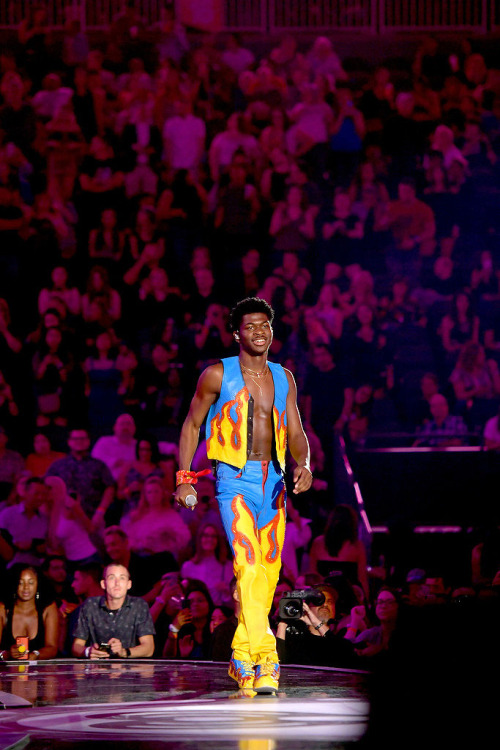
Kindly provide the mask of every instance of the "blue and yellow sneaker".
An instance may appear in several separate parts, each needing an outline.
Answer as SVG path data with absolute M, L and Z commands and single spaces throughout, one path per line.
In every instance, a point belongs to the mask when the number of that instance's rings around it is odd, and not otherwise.
M 255 675 L 254 668 L 254 664 L 250 661 L 235 659 L 233 653 L 229 664 L 228 675 L 237 682 L 240 689 L 252 689 L 254 684 Z
M 275 694 L 278 690 L 279 685 L 280 669 L 280 664 L 272 661 L 266 661 L 255 666 L 255 678 L 253 686 L 254 691 L 260 694 L 270 693 L 271 694 Z

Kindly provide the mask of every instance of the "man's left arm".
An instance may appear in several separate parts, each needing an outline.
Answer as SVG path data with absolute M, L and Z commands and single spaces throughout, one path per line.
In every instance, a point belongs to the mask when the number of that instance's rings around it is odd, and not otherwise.
M 310 467 L 310 453 L 309 444 L 303 428 L 302 423 L 297 404 L 297 391 L 295 381 L 290 371 L 285 370 L 288 382 L 289 389 L 287 399 L 287 424 L 288 442 L 292 456 L 298 465 L 294 468 L 293 478 L 294 486 L 293 493 L 296 494 L 306 491 L 311 487 L 312 481 L 312 475 Z
M 110 639 L 109 644 L 113 653 L 122 658 L 147 658 L 153 656 L 154 650 L 154 637 L 151 633 L 147 635 L 139 636 L 138 639 L 139 643 L 127 650 L 122 645 L 120 640 L 115 638 Z

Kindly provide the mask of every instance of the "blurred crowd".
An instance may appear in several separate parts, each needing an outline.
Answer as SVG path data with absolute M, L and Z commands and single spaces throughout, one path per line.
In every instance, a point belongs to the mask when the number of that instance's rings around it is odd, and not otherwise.
M 498 540 L 489 529 L 471 547 L 469 572 L 462 581 L 447 581 L 440 571 L 395 570 L 368 562 L 355 528 L 338 541 L 331 489 L 334 435 L 362 448 L 379 433 L 405 433 L 416 446 L 482 445 L 494 451 L 500 448 L 500 273 L 499 235 L 500 72 L 466 39 L 454 44 L 426 37 L 410 60 L 384 65 L 346 65 L 326 35 L 303 43 L 289 34 L 263 52 L 236 34 L 189 36 L 167 6 L 158 25 L 148 29 L 130 2 L 101 40 L 91 40 L 72 19 L 58 36 L 48 27 L 45 9 L 35 7 L 0 54 L 0 556 L 14 593 L 22 566 L 34 566 L 56 601 L 57 654 L 70 654 L 72 612 L 86 597 L 101 594 L 102 565 L 114 560 L 128 569 L 134 594 L 147 600 L 156 629 L 155 655 L 211 658 L 215 648 L 212 630 L 223 626 L 225 648 L 238 607 L 210 479 L 203 480 L 195 515 L 172 507 L 178 436 L 196 380 L 205 366 L 236 352 L 227 324 L 230 307 L 244 296 L 259 295 L 277 310 L 270 358 L 291 369 L 298 383 L 299 403 L 311 449 L 314 487 L 296 509 L 289 500 L 282 591 L 323 585 L 325 602 L 283 633 L 283 658 L 350 662 L 387 650 L 400 608 L 496 600 L 500 566 Z M 326 621 L 332 652 L 296 647 L 294 639 L 318 636 L 317 619 Z M 169 643 L 169 624 L 178 630 L 194 621 L 196 633 Z M 207 466 L 201 449 L 194 468 Z

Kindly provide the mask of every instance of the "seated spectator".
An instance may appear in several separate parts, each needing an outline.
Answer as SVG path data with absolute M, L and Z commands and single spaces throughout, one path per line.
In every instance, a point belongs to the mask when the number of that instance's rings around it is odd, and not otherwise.
M 494 401 L 500 394 L 500 378 L 497 362 L 492 359 L 486 360 L 484 347 L 477 343 L 470 341 L 464 343 L 459 353 L 456 365 L 449 378 L 452 385 L 456 399 L 463 404 L 479 399 Z
M 351 583 L 361 585 L 365 596 L 369 598 L 369 588 L 366 553 L 364 546 L 359 538 L 358 523 L 358 517 L 355 510 L 349 506 L 341 504 L 335 507 L 328 517 L 325 533 L 312 540 L 309 556 L 310 572 L 326 575 L 335 570 L 340 570 Z
M 464 291 L 460 291 L 454 297 L 450 313 L 444 315 L 440 322 L 438 330 L 442 343 L 444 349 L 448 356 L 448 363 L 454 364 L 459 352 L 464 344 L 469 341 L 479 343 L 479 329 L 480 321 L 472 306 L 470 296 Z
M 163 471 L 160 466 L 160 455 L 157 441 L 153 437 L 139 437 L 135 443 L 135 457 L 120 466 L 117 476 L 118 485 L 117 494 L 118 498 L 124 501 L 123 508 L 123 516 L 127 515 L 138 506 L 145 481 L 152 476 L 163 478 Z
M 177 511 L 172 505 L 172 500 L 166 494 L 161 478 L 154 476 L 145 480 L 137 508 L 121 519 L 121 525 L 128 535 L 131 549 L 141 555 L 152 555 L 160 553 L 169 552 L 178 560 L 185 555 L 191 541 L 191 536 L 188 528 Z
M 290 496 L 287 499 L 287 529 L 282 550 L 282 568 L 285 576 L 293 581 L 297 580 L 300 565 L 301 555 L 311 539 L 312 532 L 310 527 L 311 519 L 302 517 L 298 511 L 293 505 Z
M 209 658 L 211 635 L 210 624 L 213 608 L 213 603 L 205 583 L 195 580 L 190 580 L 186 586 L 184 606 L 175 617 L 170 627 L 169 634 L 163 650 L 163 658 L 174 659 L 188 659 L 205 660 Z
M 59 477 L 65 482 L 68 492 L 76 492 L 85 513 L 91 520 L 95 529 L 102 525 L 106 513 L 114 498 L 114 480 L 107 466 L 101 461 L 91 457 L 89 453 L 90 445 L 89 433 L 84 429 L 71 429 L 68 439 L 69 454 L 53 463 L 48 470 L 46 476 L 49 477 L 54 476 Z
M 39 598 L 39 574 L 37 568 L 27 566 L 21 568 L 16 579 L 16 588 L 13 604 L 0 604 L 0 659 L 5 660 L 12 659 L 17 660 L 26 658 L 26 650 L 30 660 L 44 660 L 56 657 L 58 650 L 58 614 L 57 607 L 54 601 L 44 601 Z M 21 650 L 24 646 L 16 644 L 17 637 L 26 637 L 28 641 L 27 649 Z
M 204 120 L 194 114 L 192 101 L 187 97 L 178 100 L 175 104 L 175 115 L 167 119 L 162 131 L 165 161 L 168 167 L 173 170 L 186 170 L 197 176 L 203 158 L 206 135 L 206 126 Z
M 125 658 L 140 658 L 151 657 L 154 652 L 154 640 L 155 630 L 147 604 L 142 598 L 130 596 L 128 592 L 132 584 L 128 570 L 124 566 L 111 563 L 104 570 L 101 585 L 105 595 L 87 598 L 79 610 L 78 618 L 73 634 L 72 655 L 80 658 L 97 659 L 104 659 L 112 657 Z M 115 615 L 110 619 L 110 613 Z M 105 643 L 109 648 L 103 648 Z
M 137 442 L 135 438 L 136 427 L 134 419 L 130 414 L 125 413 L 118 416 L 113 426 L 113 435 L 102 435 L 95 443 L 91 451 L 91 456 L 104 462 L 108 467 L 116 482 L 126 466 L 133 462 L 136 456 L 136 448 Z
M 240 613 L 239 595 L 238 595 L 236 579 L 233 577 L 230 584 L 230 589 L 232 596 L 232 607 L 223 606 L 214 608 L 210 624 L 211 635 L 210 652 L 210 659 L 214 661 L 229 661 L 232 653 L 232 643 L 237 626 Z
M 440 447 L 445 447 L 463 445 L 468 445 L 468 440 L 467 435 L 468 429 L 462 417 L 457 415 L 451 415 L 448 401 L 444 395 L 437 393 L 429 399 L 429 406 L 432 418 L 421 427 L 418 431 L 418 437 L 414 444 L 415 446 Z
M 24 496 L 22 502 L 12 506 L 7 506 L 2 512 L 0 518 L 0 528 L 2 535 L 13 548 L 14 554 L 8 563 L 8 568 L 22 564 L 30 566 L 37 566 L 41 564 L 45 551 L 45 544 L 48 526 L 48 519 L 42 512 L 42 507 L 46 499 L 47 489 L 42 479 L 35 477 L 31 477 L 26 480 Z
M 150 603 L 154 600 L 158 592 L 158 584 L 161 578 L 161 572 L 178 571 L 178 565 L 172 553 L 164 553 L 159 556 L 142 557 L 135 552 L 131 550 L 129 540 L 125 531 L 118 525 L 107 526 L 103 533 L 103 538 L 105 554 L 105 563 L 113 562 L 124 566 L 129 570 L 133 583 L 131 591 L 134 596 L 140 596 Z
M 232 602 L 232 597 L 229 586 L 233 573 L 232 563 L 228 558 L 227 544 L 223 533 L 220 527 L 207 523 L 199 525 L 196 541 L 196 550 L 194 556 L 184 562 L 181 567 L 181 578 L 200 580 L 207 586 L 214 604 L 229 606 Z
M 33 443 L 33 452 L 27 455 L 25 466 L 32 476 L 39 477 L 44 477 L 51 465 L 57 460 L 62 458 L 66 455 L 60 451 L 53 451 L 49 437 L 41 432 L 34 434 Z
M 208 154 L 208 161 L 210 169 L 210 175 L 214 183 L 219 183 L 221 177 L 227 173 L 230 165 L 236 152 L 240 150 L 244 153 L 248 160 L 254 163 L 258 163 L 260 159 L 260 149 L 258 141 L 255 137 L 244 132 L 244 123 L 241 114 L 234 112 L 228 117 L 226 129 L 216 135 L 213 139 L 209 147 Z
M 242 45 L 240 37 L 237 33 L 232 33 L 227 36 L 221 58 L 223 63 L 232 69 L 237 76 L 245 70 L 249 69 L 253 66 L 255 59 L 253 52 Z
M 330 624 L 335 618 L 335 611 L 337 594 L 334 589 L 323 583 L 313 587 L 324 595 L 324 603 L 320 605 L 313 605 L 303 601 L 303 614 L 300 618 L 290 621 L 282 620 L 278 622 L 276 635 L 279 658 L 282 663 L 318 665 L 318 666 L 355 667 L 358 661 L 351 643 L 348 639 L 338 635 L 330 628 Z
M 353 94 L 349 87 L 345 84 L 336 87 L 335 94 L 335 118 L 331 131 L 331 136 L 329 142 L 331 166 L 336 184 L 348 188 L 355 174 L 361 160 L 363 145 L 363 141 L 366 131 L 366 127 L 363 114 L 354 103 Z
M 391 640 L 396 630 L 399 611 L 399 598 L 397 592 L 389 587 L 383 586 L 378 590 L 375 606 L 375 614 L 379 624 L 363 630 L 356 635 L 354 631 L 357 623 L 354 621 L 348 637 L 356 636 L 351 640 L 358 655 L 363 658 L 368 657 L 372 658 L 389 649 Z

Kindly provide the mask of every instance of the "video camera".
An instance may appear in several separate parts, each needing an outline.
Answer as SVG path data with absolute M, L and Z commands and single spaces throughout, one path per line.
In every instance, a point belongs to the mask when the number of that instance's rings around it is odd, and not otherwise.
M 313 588 L 290 591 L 283 594 L 279 602 L 279 618 L 284 621 L 293 621 L 301 618 L 304 610 L 303 607 L 304 602 L 311 606 L 319 606 L 324 603 L 325 597 L 322 592 Z

